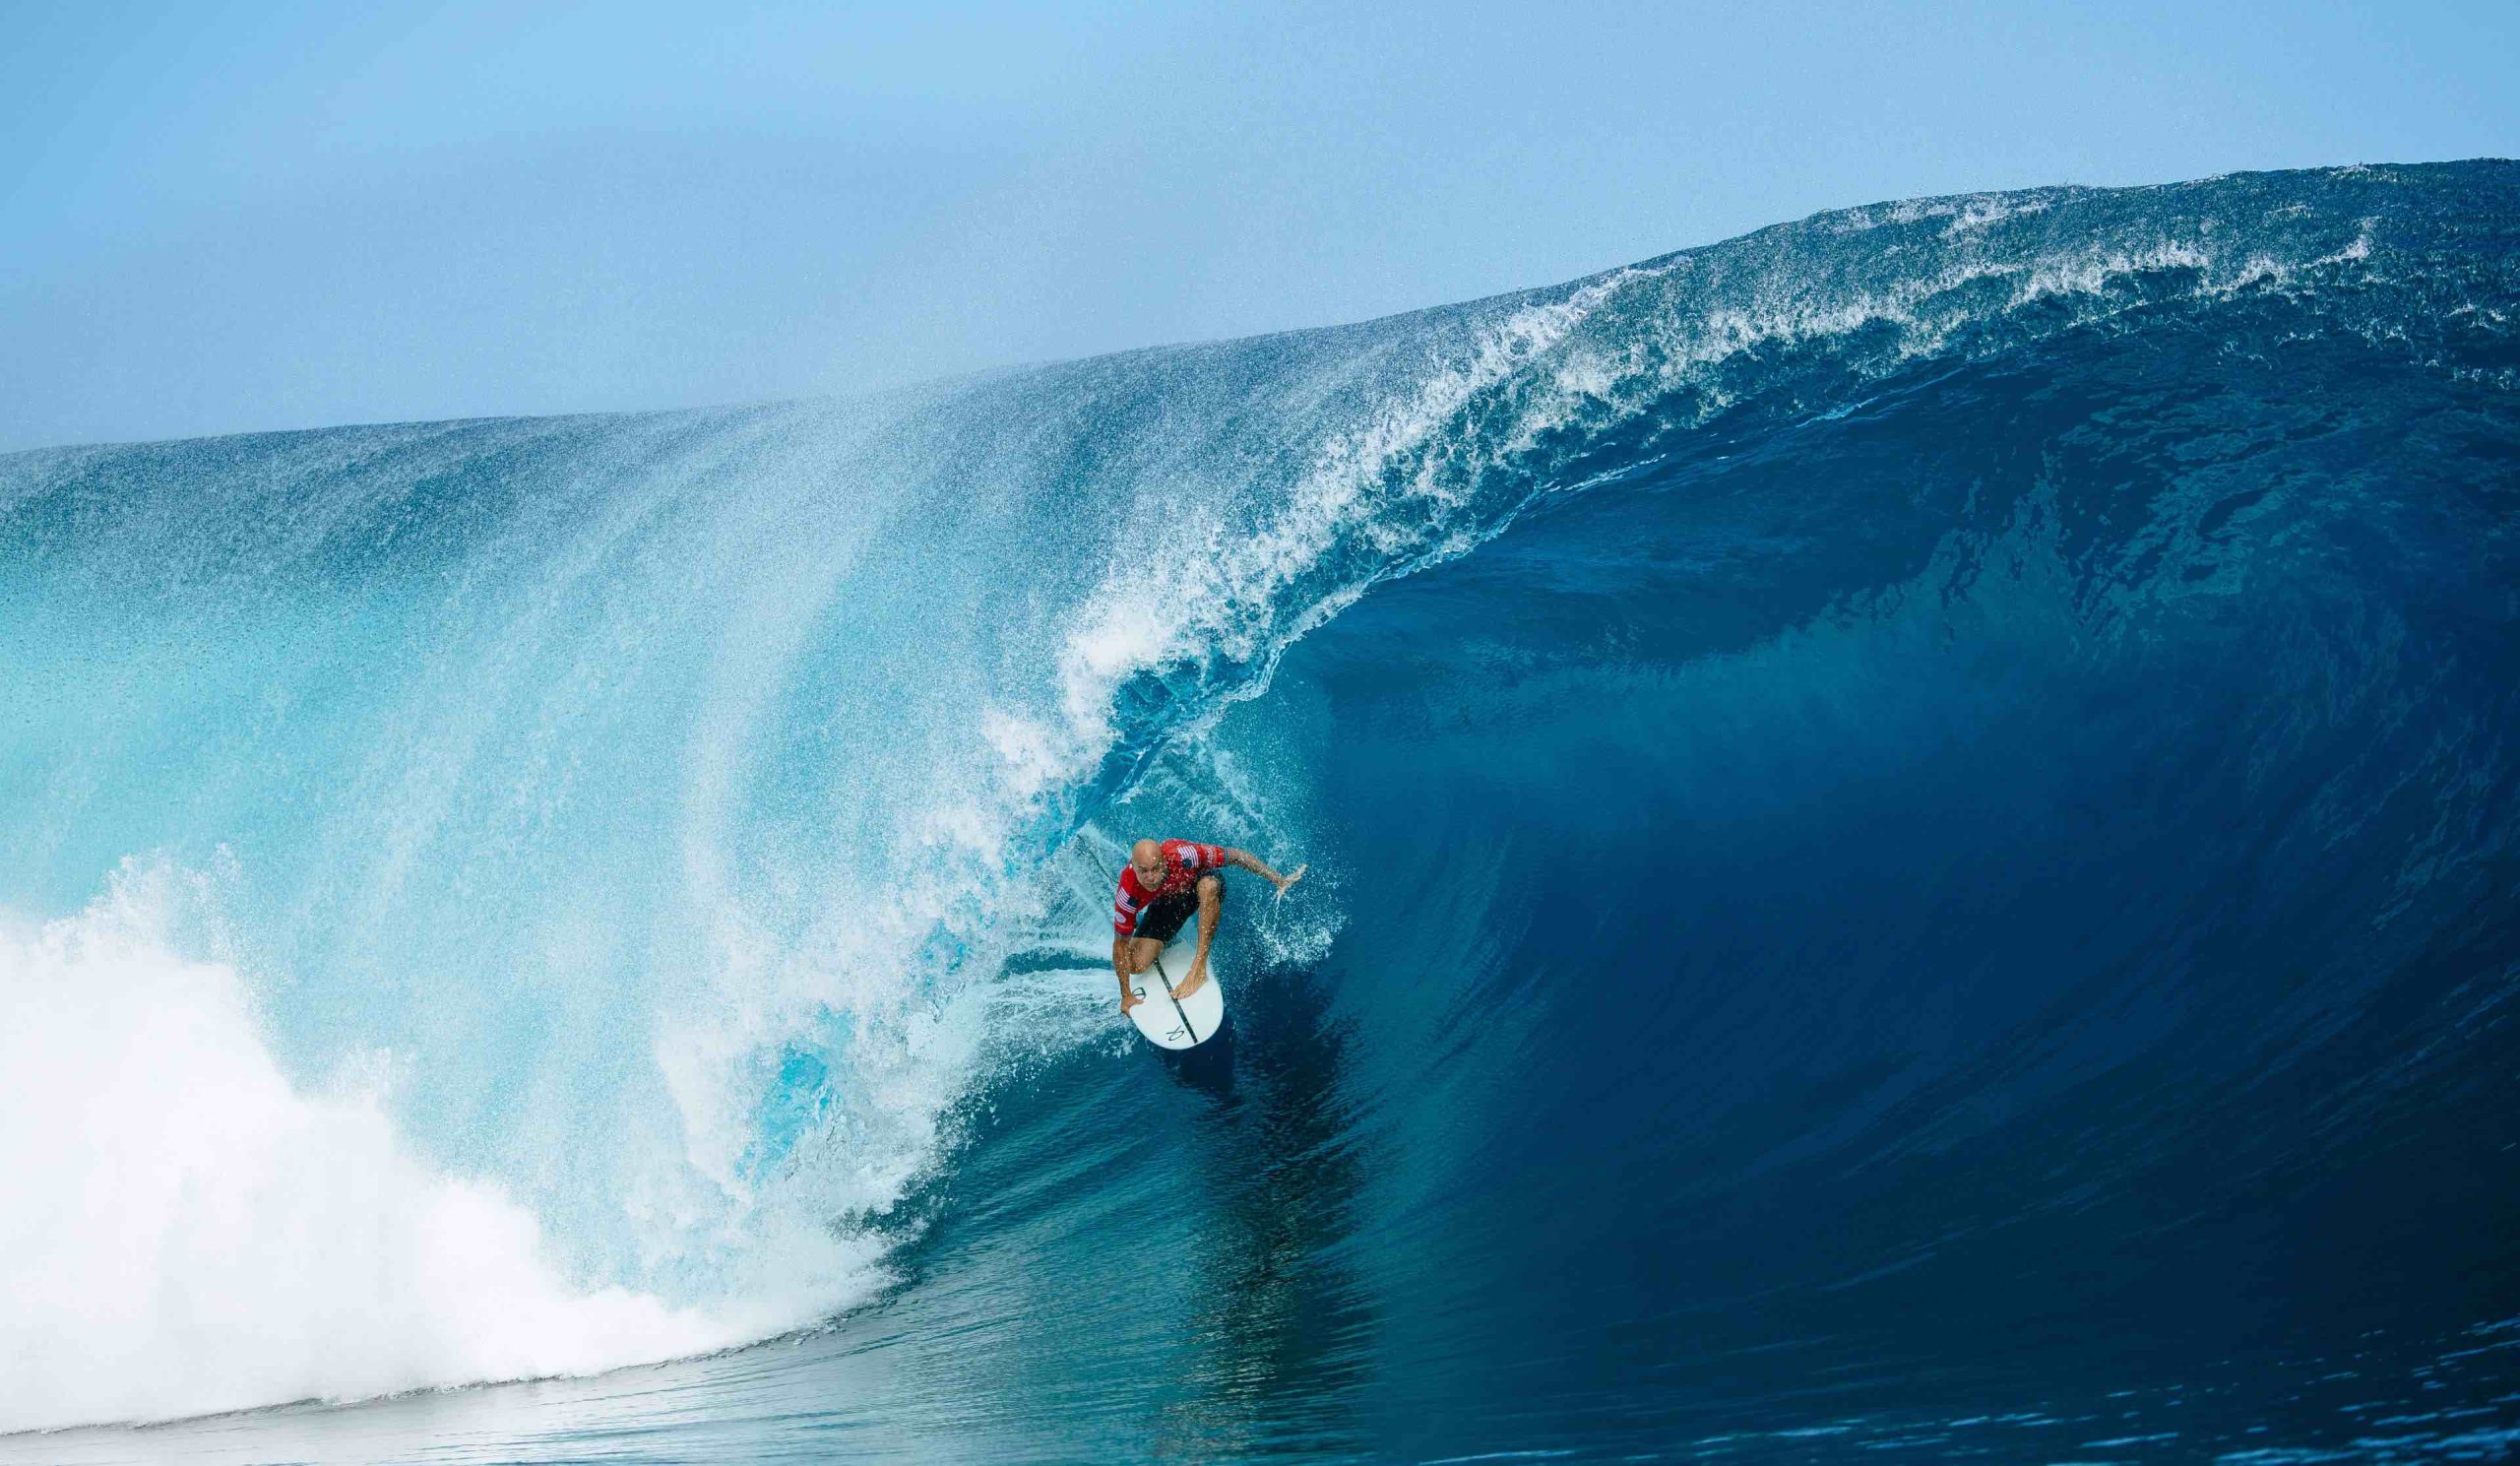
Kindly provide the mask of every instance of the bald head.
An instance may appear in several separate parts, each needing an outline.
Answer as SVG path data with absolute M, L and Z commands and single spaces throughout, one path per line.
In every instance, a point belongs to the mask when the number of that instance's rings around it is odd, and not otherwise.
M 1135 842 L 1131 849 L 1130 859 L 1132 864 L 1151 868 L 1161 860 L 1161 843 L 1150 837 Z

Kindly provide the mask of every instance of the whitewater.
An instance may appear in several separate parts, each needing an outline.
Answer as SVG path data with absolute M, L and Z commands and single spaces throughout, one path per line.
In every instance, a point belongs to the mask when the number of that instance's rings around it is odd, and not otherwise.
M 2493 160 L 1964 196 L 1847 209 L 1560 286 L 1362 324 L 991 373 L 865 398 L 660 414 L 365 426 L 0 456 L 0 1433 L 6 1459 L 976 1458 L 1858 1457 L 1887 1446 L 2023 1460 L 2508 1454 L 2520 1436 L 2520 1079 L 2509 1062 L 2520 924 L 2520 166 Z M 1103 913 L 1126 842 L 1147 833 L 1228 841 L 1316 872 L 1288 903 L 1236 889 L 1224 948 L 1238 1017 L 1224 1073 L 1166 1068 L 1113 1012 Z

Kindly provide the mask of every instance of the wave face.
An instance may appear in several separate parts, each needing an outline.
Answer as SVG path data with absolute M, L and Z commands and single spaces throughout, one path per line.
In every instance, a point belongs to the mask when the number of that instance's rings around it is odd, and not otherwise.
M 848 1438 L 871 1454 L 1439 1456 L 1677 1449 L 1809 1457 L 1895 1443 L 2012 1457 L 2507 1448 L 2520 1422 L 2520 1078 L 2510 1061 L 2520 935 L 2520 166 L 2486 162 L 1978 196 L 1839 212 L 1558 287 L 1362 325 L 1005 373 L 839 406 L 374 427 L 0 458 L 0 983 L 5 983 L 0 1429 L 49 1428 L 598 1370 L 808 1332 L 667 1372 L 461 1394 L 491 1455 L 557 1453 L 599 1421 L 732 1454 Z M 1122 844 L 1141 833 L 1223 839 L 1316 873 L 1285 904 L 1238 877 L 1222 949 L 1238 1016 L 1226 1053 L 1176 1071 L 1136 1050 L 1113 1015 L 1102 914 Z M 256 1447 L 372 1455 L 396 1405 L 230 1420 Z M 111 1458 L 121 1435 L 75 1433 L 41 1447 Z

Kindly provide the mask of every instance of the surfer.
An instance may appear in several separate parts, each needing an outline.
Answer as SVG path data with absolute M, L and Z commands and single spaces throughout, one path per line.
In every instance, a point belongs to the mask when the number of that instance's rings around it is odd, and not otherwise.
M 1120 985 L 1123 1015 L 1141 999 L 1134 994 L 1129 978 L 1146 970 L 1194 911 L 1201 916 L 1197 952 L 1183 981 L 1171 990 L 1176 998 L 1190 995 L 1206 983 L 1208 955 L 1221 918 L 1225 867 L 1239 866 L 1273 882 L 1281 896 L 1306 872 L 1303 864 L 1283 876 L 1243 850 L 1177 839 L 1161 840 L 1138 839 L 1119 879 L 1115 911 L 1112 961 Z

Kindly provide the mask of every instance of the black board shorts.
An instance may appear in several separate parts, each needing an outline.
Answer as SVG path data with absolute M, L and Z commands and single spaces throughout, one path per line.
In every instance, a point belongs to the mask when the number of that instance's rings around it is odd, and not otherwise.
M 1147 906 L 1136 924 L 1134 935 L 1168 944 L 1196 912 L 1198 901 L 1195 885 L 1189 890 L 1159 898 Z

